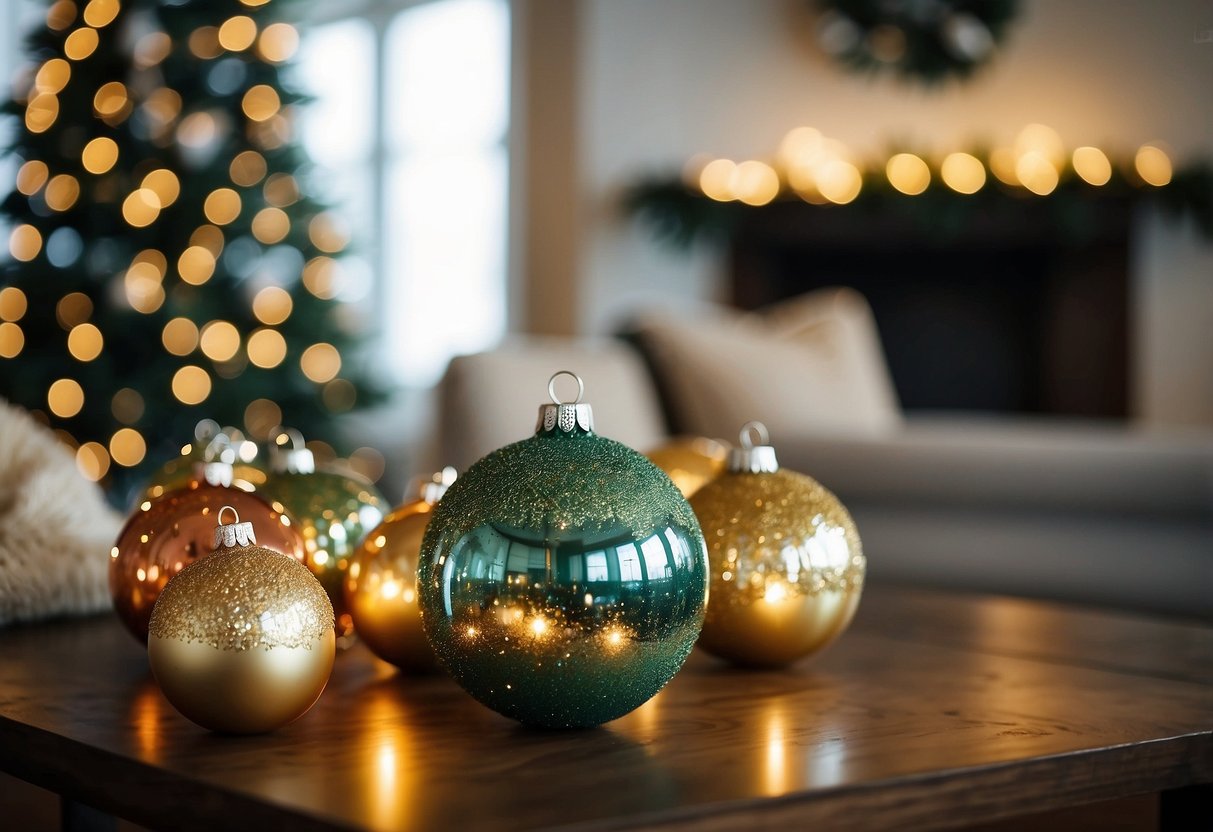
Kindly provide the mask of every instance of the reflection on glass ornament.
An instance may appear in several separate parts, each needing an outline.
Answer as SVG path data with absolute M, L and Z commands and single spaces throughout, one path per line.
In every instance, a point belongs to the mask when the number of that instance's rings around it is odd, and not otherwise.
M 856 527 L 841 501 L 812 478 L 779 467 L 763 426 L 753 421 L 742 428 L 741 445 L 730 454 L 728 471 L 696 493 L 691 501 L 707 539 L 711 572 L 711 599 L 699 646 L 712 654 L 743 666 L 774 667 L 786 665 L 825 647 L 847 628 L 859 602 L 867 566 Z M 758 433 L 760 445 L 752 445 L 750 431 Z
M 561 371 L 548 384 L 553 403 L 541 405 L 536 435 L 493 452 L 474 465 L 452 485 L 434 512 L 423 542 L 418 578 L 424 629 L 441 663 L 470 695 L 500 713 L 530 725 L 549 727 L 593 726 L 620 717 L 654 696 L 682 666 L 703 624 L 708 580 L 704 541 L 693 513 L 670 478 L 639 453 L 594 433 L 590 405 L 580 403 L 582 382 L 575 402 L 560 402 L 553 386 Z
M 183 447 L 181 456 L 167 462 L 153 475 L 144 488 L 141 500 L 158 498 L 170 491 L 186 486 L 198 477 L 199 465 L 216 462 L 231 466 L 230 485 L 244 491 L 253 491 L 265 484 L 266 474 L 256 460 L 256 444 L 245 439 L 241 431 L 232 427 L 222 428 L 211 419 L 203 419 L 195 427 L 195 441 Z M 251 446 L 252 454 L 247 453 Z
M 152 672 L 169 702 L 185 716 L 205 728 L 221 733 L 246 734 L 269 732 L 305 714 L 322 694 L 334 664 L 335 646 L 331 607 L 325 593 L 310 572 L 295 560 L 258 544 L 254 524 L 242 521 L 232 506 L 222 506 L 211 519 L 211 553 L 182 571 L 163 591 L 151 615 L 148 654 Z M 232 523 L 222 524 L 227 512 L 235 516 Z
M 423 631 L 417 592 L 417 570 L 422 540 L 435 506 L 456 478 L 455 468 L 447 467 L 432 477 L 422 480 L 413 492 L 415 497 L 387 514 L 382 523 L 367 535 L 352 558 L 345 582 L 345 598 L 358 636 L 376 655 L 406 671 L 427 672 L 436 669 L 436 659 Z
M 305 553 L 304 562 L 324 587 L 334 607 L 336 630 L 340 646 L 348 646 L 354 630 L 353 619 L 345 602 L 344 587 L 345 576 L 356 548 L 370 530 L 382 521 L 387 501 L 368 480 L 351 472 L 317 469 L 313 451 L 304 447 L 303 437 L 297 430 L 279 431 L 270 449 L 270 472 L 264 490 L 274 506 L 292 517 L 304 541 Z
M 182 486 L 165 492 L 157 498 L 144 500 L 131 515 L 110 552 L 109 587 L 114 607 L 119 617 L 137 639 L 146 640 L 151 612 L 162 591 L 183 569 L 209 554 L 218 510 L 226 504 L 257 524 L 265 547 L 302 561 L 304 556 L 304 541 L 291 519 L 257 495 L 233 486 L 233 467 L 229 461 L 194 462 L 192 478 Z

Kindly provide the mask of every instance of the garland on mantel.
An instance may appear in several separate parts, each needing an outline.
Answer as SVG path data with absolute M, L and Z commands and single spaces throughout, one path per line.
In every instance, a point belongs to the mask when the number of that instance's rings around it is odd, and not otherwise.
M 996 218 L 1013 216 L 1032 206 L 1045 207 L 1060 239 L 1079 247 L 1102 227 L 1101 216 L 1111 204 L 1155 205 L 1174 217 L 1191 216 L 1206 237 L 1213 240 L 1213 166 L 1203 160 L 1174 169 L 1165 151 L 1154 144 L 1141 147 L 1133 158 L 1113 161 L 1093 146 L 1062 154 L 1055 132 L 1033 124 L 1021 136 L 1017 148 L 952 153 L 936 160 L 906 152 L 891 154 L 883 165 L 856 163 L 846 149 L 807 127 L 789 133 L 775 162 L 716 160 L 689 165 L 685 175 L 647 178 L 628 188 L 623 199 L 623 210 L 663 242 L 682 249 L 701 239 L 725 243 L 741 221 L 777 212 L 786 217 L 790 204 L 802 204 L 805 219 L 843 211 L 862 218 L 895 217 L 910 222 L 925 239 L 947 243 Z M 1045 143 L 1022 142 L 1024 135 L 1039 137 L 1043 131 Z

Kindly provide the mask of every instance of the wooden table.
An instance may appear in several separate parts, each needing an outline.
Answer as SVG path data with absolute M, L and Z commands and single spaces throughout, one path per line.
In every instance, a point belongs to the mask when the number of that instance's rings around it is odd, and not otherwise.
M 1124 796 L 1161 792 L 1164 819 L 1213 829 L 1213 751 L 1213 627 L 1007 599 L 870 588 L 853 628 L 827 653 L 788 672 L 738 672 L 697 654 L 663 692 L 633 714 L 597 730 L 543 733 L 524 729 L 475 703 L 446 678 L 405 678 L 358 647 L 339 657 L 330 686 L 310 715 L 271 736 L 244 738 L 213 736 L 183 719 L 164 701 L 149 674 L 144 652 L 111 616 L 0 631 L 0 768 L 82 804 L 160 829 L 567 829 L 913 829 L 948 828 Z

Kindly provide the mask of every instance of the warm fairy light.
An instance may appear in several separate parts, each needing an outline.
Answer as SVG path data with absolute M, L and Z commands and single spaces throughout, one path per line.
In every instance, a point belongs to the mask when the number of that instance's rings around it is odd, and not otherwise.
M 218 362 L 230 360 L 239 351 L 241 340 L 240 334 L 236 327 L 229 322 L 219 320 L 210 322 L 203 326 L 200 337 L 200 347 L 203 353 L 212 360 Z
M 267 170 L 267 165 L 263 156 L 256 151 L 246 150 L 238 154 L 231 162 L 229 168 L 229 175 L 233 183 L 245 187 L 251 187 L 265 177 Z
M 48 407 L 55 415 L 64 418 L 71 418 L 80 412 L 84 403 L 84 393 L 79 383 L 72 379 L 64 378 L 57 380 L 50 385 L 47 396 Z
M 183 403 L 189 405 L 195 405 L 200 403 L 208 397 L 211 391 L 211 379 L 205 370 L 195 365 L 187 365 L 177 370 L 172 379 L 171 388 L 174 396 Z
M 104 27 L 113 21 L 119 12 L 120 6 L 118 0 L 91 0 L 85 7 L 83 14 L 84 22 L 93 27 L 98 28 Z
M 155 270 L 133 269 L 128 269 L 124 277 L 124 290 L 128 304 L 135 310 L 145 314 L 150 314 L 156 311 L 162 306 L 165 299 L 165 292 L 158 279 L 154 278 Z
M 172 319 L 165 324 L 161 334 L 161 340 L 164 347 L 169 353 L 179 356 L 187 355 L 197 348 L 199 340 L 199 332 L 197 326 L 189 319 L 182 317 Z
M 1098 148 L 1091 146 L 1084 146 L 1074 149 L 1071 159 L 1073 167 L 1078 176 L 1089 184 L 1100 187 L 1110 181 L 1112 170 L 1111 164 L 1104 152 Z
M 141 187 L 130 193 L 123 202 L 122 211 L 124 219 L 131 225 L 135 227 L 145 227 L 153 222 L 158 218 L 161 206 L 159 198 L 155 191 Z
M 161 126 L 166 125 L 179 115 L 183 103 L 179 93 L 174 90 L 164 87 L 160 87 L 149 93 L 142 104 L 142 108 L 154 122 Z
M 157 274 L 157 279 L 163 279 L 167 272 L 167 259 L 163 253 L 157 249 L 143 249 L 132 258 L 132 265 L 137 264 L 147 264 L 154 268 Z
M 357 392 L 353 384 L 346 379 L 337 378 L 323 386 L 321 396 L 323 404 L 330 412 L 339 413 L 351 410 L 356 402 Z
M 529 623 L 529 627 L 533 635 L 537 637 L 541 637 L 547 632 L 549 625 L 546 619 L 542 616 L 534 616 Z
M 308 235 L 313 244 L 322 252 L 333 253 L 340 251 L 348 244 L 348 234 L 333 215 L 324 212 L 317 214 L 308 224 Z
M 238 217 L 241 209 L 241 199 L 235 190 L 228 188 L 220 188 L 211 192 L 206 198 L 204 204 L 204 213 L 209 221 L 217 225 L 224 225 L 230 223 Z
M 174 203 L 180 194 L 180 184 L 177 175 L 167 168 L 161 168 L 148 173 L 142 180 L 141 187 L 152 190 L 159 198 L 161 209 L 166 208 Z
M 733 177 L 737 167 L 736 163 L 727 159 L 717 159 L 705 165 L 700 173 L 699 182 L 700 189 L 710 198 L 717 201 L 728 201 L 734 198 L 732 187 Z
M 195 229 L 190 238 L 190 244 L 200 246 L 208 251 L 217 259 L 224 246 L 224 239 L 223 232 L 214 225 L 204 224 Z
M 13 358 L 20 354 L 24 345 L 24 333 L 18 324 L 3 321 L 0 325 L 0 358 Z
M 194 112 L 184 118 L 178 126 L 176 133 L 178 139 L 184 146 L 195 149 L 205 148 L 215 139 L 218 129 L 215 119 L 209 112 Z
M 120 82 L 114 81 L 103 84 L 94 96 L 93 105 L 95 113 L 102 117 L 115 115 L 127 106 L 129 100 L 126 87 Z
M 1172 180 L 1173 170 L 1171 160 L 1165 151 L 1159 146 L 1148 144 L 1139 148 L 1135 156 L 1135 167 L 1138 174 L 1147 184 L 1160 187 L 1168 184 Z
M 134 57 L 136 68 L 147 69 L 157 65 L 167 58 L 172 49 L 172 40 L 165 32 L 155 31 L 143 35 L 136 43 L 134 51 Z
M 836 204 L 846 204 L 854 200 L 862 190 L 862 176 L 855 165 L 840 159 L 835 159 L 821 166 L 816 176 L 816 188 L 824 198 Z
M 132 467 L 142 462 L 146 454 L 146 444 L 142 435 L 136 430 L 129 427 L 119 429 L 113 434 L 109 443 L 109 452 L 114 462 L 125 467 Z
M 241 4 L 250 7 L 256 7 L 261 6 L 269 2 L 269 0 L 240 0 Z
M 78 448 L 76 454 L 76 464 L 81 474 L 91 481 L 99 481 L 107 474 L 110 464 L 109 456 L 104 446 L 96 442 L 87 442 Z
M 83 167 L 89 172 L 95 174 L 102 174 L 110 170 L 117 163 L 119 152 L 118 145 L 113 139 L 106 137 L 98 137 L 87 143 L 82 151 L 81 158 Z
M 65 60 L 61 58 L 52 58 L 44 63 L 39 69 L 35 77 L 34 88 L 38 93 L 46 93 L 55 94 L 60 92 L 69 82 L 71 75 L 71 65 Z
M 788 592 L 788 588 L 784 581 L 776 579 L 771 579 L 765 586 L 763 600 L 769 604 L 778 604 L 786 599 Z
M 268 207 L 258 212 L 254 217 L 251 227 L 254 238 L 268 246 L 279 242 L 286 237 L 290 229 L 290 221 L 288 215 L 279 208 Z
M 94 324 L 85 323 L 76 326 L 69 332 L 67 341 L 69 353 L 76 359 L 83 362 L 93 361 L 101 353 L 104 343 L 104 339 L 101 332 Z
M 996 178 L 1005 185 L 1016 186 L 1020 184 L 1016 171 L 1016 164 L 1017 160 L 1014 151 L 1009 148 L 995 148 L 989 155 L 989 168 Z
M 290 174 L 277 173 L 268 178 L 263 188 L 263 194 L 266 200 L 270 205 L 281 208 L 289 206 L 299 199 L 298 183 Z
M 71 25 L 77 17 L 78 10 L 73 0 L 56 0 L 47 11 L 46 22 L 48 28 L 57 31 L 61 31 Z
M 56 317 L 59 324 L 64 330 L 70 331 L 73 327 L 85 322 L 89 319 L 93 311 L 93 303 L 88 296 L 80 292 L 72 292 L 60 299 L 56 305 Z
M 197 58 L 208 59 L 214 58 L 222 53 L 222 48 L 219 42 L 218 33 L 218 28 L 214 26 L 203 26 L 193 31 L 188 38 L 188 48 Z
M 242 51 L 250 47 L 256 39 L 257 27 L 252 18 L 244 15 L 238 15 L 228 19 L 219 27 L 217 35 L 219 45 L 228 51 L 237 52 Z
M 51 178 L 47 185 L 44 197 L 48 206 L 53 210 L 62 212 L 71 208 L 78 198 L 80 191 L 79 181 L 71 174 L 60 174 Z
M 1017 159 L 1029 154 L 1034 153 L 1042 157 L 1056 170 L 1060 170 L 1064 166 L 1067 157 L 1062 139 L 1054 129 L 1042 124 L 1034 123 L 1023 127 L 1015 139 L 1014 150 Z
M 800 161 L 817 154 L 823 146 L 823 136 L 820 131 L 812 127 L 802 126 L 790 130 L 781 141 L 777 154 L 781 164 L 785 167 L 793 167 Z
M 26 295 L 20 288 L 10 286 L 0 289 L 0 320 L 11 322 L 19 321 L 26 313 L 28 308 L 28 301 Z
M 264 121 L 251 123 L 248 131 L 250 139 L 264 149 L 270 150 L 278 148 L 291 139 L 291 124 L 280 112 Z
M 911 153 L 900 153 L 891 157 L 886 164 L 886 175 L 891 185 L 897 190 L 904 194 L 915 195 L 921 194 L 929 186 L 931 179 L 930 169 L 923 159 Z
M 192 285 L 203 285 L 212 277 L 216 266 L 216 258 L 208 249 L 196 245 L 192 245 L 185 249 L 178 259 L 177 266 L 178 274 L 183 281 Z
M 64 43 L 64 52 L 67 58 L 78 61 L 89 57 L 95 50 L 99 43 L 99 38 L 95 29 L 82 27 L 69 34 Z
M 308 261 L 303 270 L 302 280 L 306 289 L 312 294 L 318 298 L 326 300 L 332 299 L 336 296 L 338 288 L 339 266 L 331 257 L 320 256 Z
M 342 361 L 339 353 L 333 345 L 321 342 L 308 347 L 300 357 L 300 366 L 305 376 L 310 380 L 317 383 L 325 383 L 335 378 L 341 368 Z
M 269 399 L 262 398 L 255 400 L 248 405 L 244 412 L 244 424 L 249 433 L 256 439 L 265 440 L 274 428 L 282 424 L 283 415 L 281 410 L 277 404 Z
M 944 159 L 940 170 L 941 178 L 948 187 L 961 194 L 973 194 L 980 190 L 986 182 L 986 176 L 985 167 L 979 159 L 971 154 L 960 152 L 955 152 L 950 154 Z
M 31 160 L 26 162 L 19 168 L 16 179 L 16 189 L 25 196 L 32 196 L 46 183 L 49 175 L 49 170 L 46 164 L 39 160 Z
M 1020 156 L 1016 164 L 1016 176 L 1022 185 L 1030 191 L 1041 196 L 1047 195 L 1055 189 L 1059 180 L 1058 170 L 1051 161 L 1040 153 L 1033 151 Z
M 9 240 L 9 250 L 14 259 L 21 261 L 29 261 L 34 259 L 42 249 L 42 237 L 40 233 L 34 226 L 27 224 L 21 224 L 13 228 Z
M 48 93 L 41 93 L 30 100 L 26 108 L 25 123 L 28 130 L 33 133 L 43 133 L 56 121 L 59 111 L 59 103 L 56 95 Z
M 145 402 L 143 396 L 133 388 L 125 387 L 117 391 L 111 399 L 111 411 L 115 419 L 121 423 L 130 425 L 136 423 L 143 416 L 145 409 Z
M 258 84 L 247 90 L 242 99 L 242 110 L 249 119 L 256 122 L 261 122 L 267 120 L 277 113 L 281 105 L 277 91 L 271 86 L 264 84 Z
M 258 41 L 258 50 L 262 58 L 270 62 L 277 63 L 289 60 L 297 51 L 299 44 L 299 36 L 297 30 L 288 23 L 278 22 L 265 27 Z
M 293 301 L 290 294 L 283 288 L 275 286 L 270 286 L 262 289 L 254 296 L 252 307 L 255 317 L 261 322 L 268 325 L 276 325 L 281 323 L 289 317 L 293 308 Z
M 747 160 L 737 165 L 733 177 L 732 190 L 740 201 L 751 206 L 760 206 L 770 203 L 779 193 L 779 178 L 773 168 L 762 162 L 754 160 Z

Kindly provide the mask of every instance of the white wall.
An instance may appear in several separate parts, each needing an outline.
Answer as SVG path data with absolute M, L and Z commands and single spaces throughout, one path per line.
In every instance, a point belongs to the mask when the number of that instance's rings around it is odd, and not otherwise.
M 613 212 L 619 189 L 646 172 L 672 171 L 697 152 L 740 158 L 768 156 L 788 129 L 807 123 L 863 152 L 878 153 L 894 141 L 929 149 L 963 148 L 982 140 L 1009 141 L 1024 123 L 1043 122 L 1056 128 L 1069 146 L 1091 143 L 1128 152 L 1145 141 L 1165 139 L 1179 159 L 1213 155 L 1213 43 L 1196 43 L 1195 33 L 1213 29 L 1213 7 L 1205 0 L 1033 0 L 1026 2 L 1000 58 L 969 84 L 934 91 L 847 74 L 825 61 L 811 45 L 804 0 L 583 0 L 578 116 L 583 229 L 577 313 L 582 331 L 607 331 L 635 305 L 653 300 L 715 297 L 722 287 L 720 258 L 704 250 L 691 257 L 662 250 Z M 1213 247 L 1197 237 L 1152 221 L 1144 232 L 1137 270 L 1137 415 L 1156 423 L 1213 422 Z

